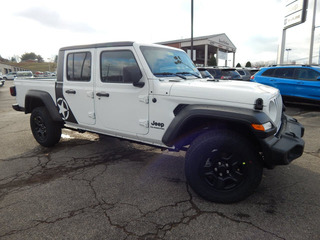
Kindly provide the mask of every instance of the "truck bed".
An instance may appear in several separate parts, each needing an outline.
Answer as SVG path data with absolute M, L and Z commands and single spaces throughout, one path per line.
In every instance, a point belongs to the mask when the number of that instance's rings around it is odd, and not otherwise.
M 25 97 L 30 90 L 37 90 L 44 91 L 48 93 L 52 96 L 52 99 L 56 99 L 55 96 L 55 88 L 56 78 L 17 78 L 14 80 L 14 84 L 16 88 L 16 94 L 17 92 L 16 98 L 17 102 L 20 107 L 24 107 L 25 101 Z

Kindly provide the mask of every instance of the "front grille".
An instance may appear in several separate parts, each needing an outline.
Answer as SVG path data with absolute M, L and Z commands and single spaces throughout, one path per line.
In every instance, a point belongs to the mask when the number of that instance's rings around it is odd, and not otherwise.
M 277 116 L 275 122 L 275 123 L 277 127 L 277 132 L 278 132 L 281 126 L 281 120 L 283 108 L 283 104 L 281 95 L 279 93 L 276 98 L 274 100 L 277 110 Z

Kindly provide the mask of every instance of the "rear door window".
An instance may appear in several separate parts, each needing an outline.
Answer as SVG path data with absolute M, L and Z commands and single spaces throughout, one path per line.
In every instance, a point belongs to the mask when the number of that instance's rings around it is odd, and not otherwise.
M 68 54 L 67 59 L 67 79 L 70 81 L 90 81 L 91 77 L 91 53 L 89 52 L 82 52 L 78 53 L 72 53 Z
M 294 72 L 294 68 L 280 68 L 276 69 L 274 73 L 274 77 L 281 78 L 293 79 Z

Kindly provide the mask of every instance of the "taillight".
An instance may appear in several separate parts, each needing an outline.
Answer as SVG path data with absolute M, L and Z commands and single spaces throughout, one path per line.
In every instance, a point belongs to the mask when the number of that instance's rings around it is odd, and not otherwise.
M 253 74 L 250 78 L 250 80 L 254 80 L 254 76 Z
M 11 86 L 10 88 L 10 92 L 11 96 L 16 96 L 16 90 L 15 86 Z

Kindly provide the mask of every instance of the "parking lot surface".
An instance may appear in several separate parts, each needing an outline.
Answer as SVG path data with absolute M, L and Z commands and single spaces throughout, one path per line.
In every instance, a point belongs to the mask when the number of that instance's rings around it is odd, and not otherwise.
M 174 153 L 111 138 L 89 133 L 80 134 L 69 130 L 63 130 L 63 137 L 59 144 L 52 148 L 45 148 L 38 145 L 32 136 L 29 125 L 29 116 L 15 111 L 10 107 L 16 100 L 9 95 L 9 87 L 13 81 L 6 81 L 5 86 L 0 89 L 0 239 L 171 239 L 231 239 L 319 239 L 320 233 L 320 108 L 300 105 L 289 105 L 286 112 L 298 119 L 306 128 L 304 140 L 306 144 L 303 156 L 286 166 L 279 166 L 272 170 L 264 170 L 263 180 L 256 192 L 244 201 L 230 205 L 211 203 L 200 198 L 187 186 L 184 174 L 184 153 Z

